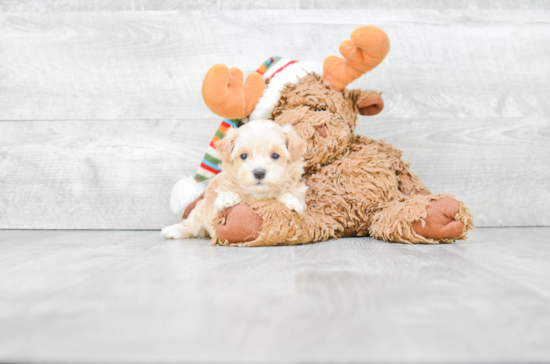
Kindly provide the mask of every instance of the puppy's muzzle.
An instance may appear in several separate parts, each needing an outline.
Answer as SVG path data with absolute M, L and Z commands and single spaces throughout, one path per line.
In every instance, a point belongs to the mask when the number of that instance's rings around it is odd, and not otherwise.
M 260 180 L 264 178 L 266 174 L 266 171 L 267 170 L 258 168 L 253 170 L 253 174 L 256 179 Z

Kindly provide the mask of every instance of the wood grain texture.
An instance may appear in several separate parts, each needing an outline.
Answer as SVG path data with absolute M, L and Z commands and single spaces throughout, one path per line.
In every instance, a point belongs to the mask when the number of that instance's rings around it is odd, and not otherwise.
M 477 226 L 525 226 L 550 225 L 550 142 L 550 73 L 546 64 L 550 56 L 550 12 L 538 1 L 516 3 L 504 2 L 484 8 L 481 1 L 464 10 L 461 1 L 447 8 L 441 3 L 425 1 L 411 3 L 412 10 L 352 9 L 354 1 L 348 9 L 320 10 L 223 10 L 229 3 L 216 2 L 216 10 L 192 10 L 194 2 L 181 2 L 183 8 L 171 9 L 173 2 L 132 2 L 171 11 L 87 11 L 131 2 L 58 2 L 1 2 L 5 11 L 30 11 L 26 13 L 0 13 L 0 228 L 103 229 L 157 229 L 175 221 L 168 209 L 169 190 L 180 176 L 194 173 L 219 120 L 203 104 L 200 94 L 202 79 L 209 67 L 220 62 L 251 72 L 269 55 L 282 55 L 301 60 L 320 60 L 337 52 L 337 46 L 358 26 L 369 23 L 383 27 L 389 35 L 393 46 L 387 60 L 377 69 L 351 86 L 383 90 L 386 108 L 379 116 L 361 120 L 356 131 L 363 135 L 386 140 L 404 151 L 404 159 L 413 163 L 413 169 L 433 191 L 450 193 L 465 201 L 475 215 Z M 44 13 L 30 8 L 42 5 L 58 11 Z M 307 6 L 306 2 L 281 2 L 282 6 Z M 246 7 L 247 1 L 231 4 Z M 398 0 L 387 6 L 400 7 Z
M 186 120 L 84 121 L 0 122 L 3 132 L 0 136 L 0 182 L 3 192 L 0 196 L 0 228 L 51 229 L 159 229 L 178 220 L 168 209 L 170 191 L 174 183 L 183 175 L 194 175 L 206 148 L 220 121 L 213 120 Z M 357 129 L 359 134 L 379 139 L 385 139 L 404 151 L 404 160 L 412 163 L 412 168 L 432 191 L 453 194 L 464 201 L 474 214 L 476 226 L 550 226 L 550 124 L 543 118 L 467 119 L 458 124 L 452 119 L 391 119 L 360 117 Z
M 269 9 L 392 9 L 400 10 L 409 9 L 423 9 L 442 10 L 457 9 L 480 10 L 510 9 L 519 10 L 531 10 L 535 9 L 550 10 L 550 4 L 543 0 L 501 0 L 497 1 L 475 0 L 371 0 L 367 1 L 361 0 L 281 0 L 275 1 L 253 0 L 121 0 L 114 1 L 109 0 L 0 0 L 0 12 L 70 12 L 93 11 L 139 11 L 204 10 Z
M 349 238 L 306 246 L 267 248 L 232 248 L 207 246 L 208 240 L 164 241 L 157 232 L 70 232 L 0 231 L 0 360 L 4 362 L 167 362 L 279 363 L 320 362 L 402 363 L 407 362 L 549 362 L 550 356 L 550 247 L 547 243 L 550 228 L 502 228 L 474 230 L 471 240 L 450 245 L 412 245 L 383 243 L 369 238 Z
M 357 133 L 378 139 L 384 139 L 403 151 L 403 160 L 412 163 L 412 169 L 432 192 L 440 192 L 454 195 L 465 202 L 474 215 L 475 224 L 480 227 L 497 226 L 550 226 L 550 138 L 550 122 L 548 118 L 531 118 L 489 118 L 462 120 L 454 119 L 372 119 L 364 118 L 358 124 Z
M 444 117 L 461 119 L 476 117 L 546 117 L 550 115 L 547 60 L 550 56 L 550 12 L 545 10 L 388 10 L 335 9 L 331 10 L 219 10 L 132 12 L 6 13 L 0 14 L 0 47 L 2 54 L 0 100 L 0 120 L 183 119 L 211 118 L 211 114 L 201 100 L 200 89 L 204 75 L 212 65 L 222 62 L 251 73 L 269 56 L 280 55 L 300 60 L 322 61 L 326 56 L 337 53 L 338 46 L 358 26 L 369 24 L 380 26 L 388 33 L 393 45 L 389 56 L 379 68 L 355 82 L 352 86 L 382 90 L 386 99 L 386 110 L 381 117 Z
M 191 174 L 198 168 L 207 146 L 221 121 L 135 120 L 113 122 L 105 121 L 23 122 L 0 122 L 3 132 L 0 136 L 0 181 L 3 192 L 0 196 L 0 228 L 93 229 L 158 229 L 177 220 L 168 207 L 171 188 L 184 172 Z

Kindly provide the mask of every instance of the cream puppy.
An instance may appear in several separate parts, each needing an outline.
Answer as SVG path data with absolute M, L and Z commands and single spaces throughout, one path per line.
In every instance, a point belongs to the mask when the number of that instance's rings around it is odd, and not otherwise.
M 213 237 L 215 233 L 212 222 L 220 212 L 239 203 L 263 199 L 276 199 L 283 203 L 290 209 L 301 215 L 306 207 L 305 200 L 306 186 L 302 179 L 304 162 L 303 155 L 307 146 L 290 125 L 280 126 L 271 121 L 259 119 L 251 122 L 237 129 L 230 129 L 225 138 L 217 142 L 217 149 L 222 159 L 221 172 L 210 183 L 205 192 L 205 198 L 199 201 L 187 219 L 178 224 L 166 227 L 160 232 L 167 238 Z

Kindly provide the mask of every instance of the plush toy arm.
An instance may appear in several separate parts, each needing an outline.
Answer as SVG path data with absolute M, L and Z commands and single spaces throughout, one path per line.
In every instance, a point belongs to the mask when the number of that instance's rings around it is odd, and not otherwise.
M 221 212 L 215 226 L 216 235 L 211 244 L 235 246 L 263 246 L 286 245 L 297 245 L 310 243 L 316 241 L 323 241 L 336 236 L 335 231 L 343 228 L 328 216 L 315 215 L 307 211 L 301 216 L 286 207 L 283 203 L 276 201 L 256 201 L 249 204 L 240 204 Z
M 237 68 L 230 69 L 221 63 L 212 67 L 205 76 L 202 87 L 202 93 L 203 99 L 210 110 L 217 115 L 229 119 L 241 119 L 247 117 L 253 110 L 261 97 L 266 86 L 263 78 L 260 74 L 255 72 L 248 75 L 243 86 L 243 72 Z

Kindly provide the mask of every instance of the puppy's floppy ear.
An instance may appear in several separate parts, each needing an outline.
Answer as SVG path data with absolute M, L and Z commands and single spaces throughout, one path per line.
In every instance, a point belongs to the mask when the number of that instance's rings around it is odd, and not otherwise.
M 234 148 L 236 139 L 238 134 L 237 128 L 229 128 L 226 135 L 223 139 L 217 141 L 215 144 L 216 148 L 220 155 L 223 163 L 231 163 L 231 154 Z
M 282 127 L 283 134 L 285 135 L 286 141 L 286 145 L 289 152 L 290 157 L 289 158 L 290 162 L 295 162 L 299 160 L 303 155 L 306 151 L 307 147 L 307 142 L 302 139 L 290 124 L 288 124 Z

